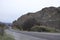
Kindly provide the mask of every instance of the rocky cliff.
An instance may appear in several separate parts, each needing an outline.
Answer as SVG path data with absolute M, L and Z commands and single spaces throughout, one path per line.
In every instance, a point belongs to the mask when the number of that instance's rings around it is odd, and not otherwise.
M 60 7 L 46 7 L 41 10 L 34 13 L 28 13 L 24 15 L 23 15 L 17 19 L 17 20 L 12 23 L 15 25 L 16 25 L 20 26 L 29 19 L 35 19 L 36 20 L 35 23 L 37 24 L 38 22 L 38 24 L 43 26 L 52 27 L 60 29 Z

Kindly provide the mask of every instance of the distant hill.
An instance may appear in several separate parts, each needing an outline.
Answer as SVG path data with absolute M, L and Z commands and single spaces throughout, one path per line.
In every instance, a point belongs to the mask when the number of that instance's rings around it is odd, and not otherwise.
M 1 25 L 5 24 L 3 25 L 7 26 L 12 26 L 12 23 L 10 23 L 0 22 Z
M 60 7 L 46 7 L 41 10 L 34 13 L 28 13 L 24 15 L 23 15 L 13 22 L 13 25 L 16 25 L 21 26 L 30 19 L 32 19 L 37 20 L 35 22 L 35 24 L 33 24 L 34 26 L 36 24 L 36 26 L 38 24 L 44 26 L 51 27 L 55 28 L 60 29 Z

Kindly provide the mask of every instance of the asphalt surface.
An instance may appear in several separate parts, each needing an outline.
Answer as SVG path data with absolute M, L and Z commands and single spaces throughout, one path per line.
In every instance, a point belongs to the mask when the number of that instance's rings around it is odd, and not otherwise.
M 6 33 L 9 34 L 13 35 L 14 36 L 16 40 L 60 40 L 60 33 L 52 33 L 40 32 L 31 32 L 23 31 L 19 31 L 11 29 L 12 30 L 6 30 Z

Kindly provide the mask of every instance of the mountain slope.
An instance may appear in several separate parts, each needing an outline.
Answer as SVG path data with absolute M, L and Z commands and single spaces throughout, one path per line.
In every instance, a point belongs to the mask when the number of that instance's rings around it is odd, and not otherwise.
M 17 19 L 17 20 L 13 22 L 13 25 L 17 25 L 20 26 L 24 24 L 24 22 L 25 22 L 29 19 L 35 19 L 36 20 L 35 23 L 37 23 L 32 25 L 37 25 L 38 24 L 44 26 L 51 27 L 55 28 L 60 29 L 60 7 L 46 7 L 41 10 L 37 12 L 33 13 L 28 13 L 24 15 L 23 15 Z

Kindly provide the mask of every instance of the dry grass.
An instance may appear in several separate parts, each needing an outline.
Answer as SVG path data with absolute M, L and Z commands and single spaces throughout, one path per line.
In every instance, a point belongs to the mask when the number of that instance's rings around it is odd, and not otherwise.
M 3 36 L 0 35 L 0 40 L 16 40 L 10 35 L 3 34 L 5 35 Z

